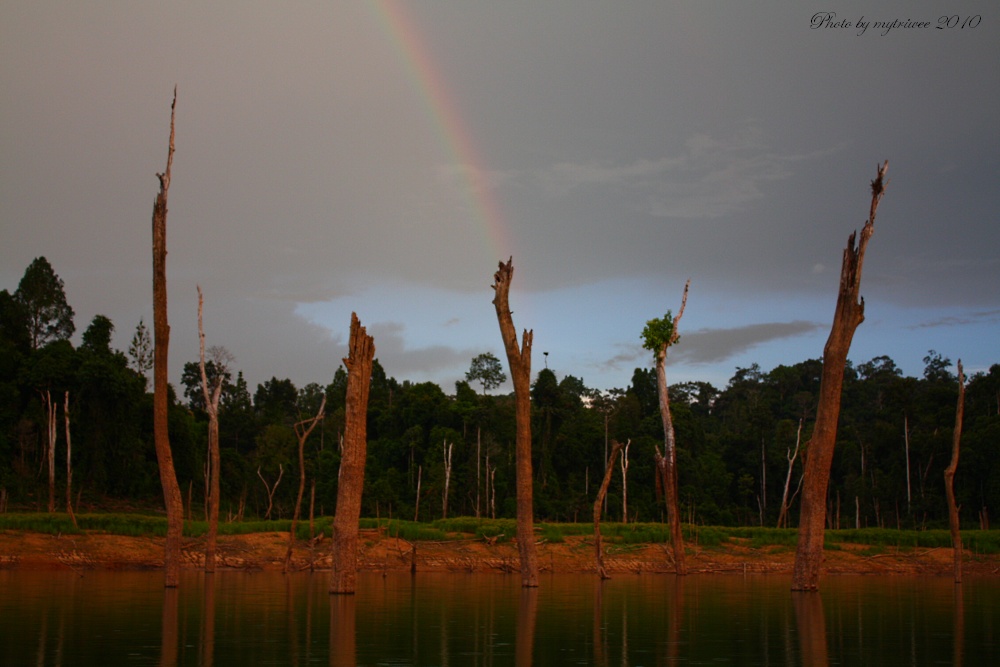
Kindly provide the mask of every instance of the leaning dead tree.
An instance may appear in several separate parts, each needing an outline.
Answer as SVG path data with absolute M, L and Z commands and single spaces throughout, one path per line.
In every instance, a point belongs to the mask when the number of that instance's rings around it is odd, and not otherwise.
M 538 568 L 533 525 L 533 478 L 531 454 L 530 391 L 532 330 L 523 330 L 521 347 L 519 347 L 509 305 L 509 289 L 513 273 L 512 258 L 506 263 L 500 262 L 492 286 L 495 292 L 493 301 L 511 372 L 515 395 L 516 445 L 516 488 L 517 540 L 519 552 L 522 587 L 538 587 Z
M 850 346 L 856 329 L 864 319 L 864 300 L 859 295 L 864 257 L 868 242 L 873 233 L 876 214 L 887 184 L 885 177 L 888 165 L 887 160 L 878 170 L 876 179 L 871 182 L 871 201 L 869 214 L 856 247 L 854 232 L 850 235 L 843 257 L 838 297 L 831 332 L 824 348 L 820 393 L 813 433 L 807 444 L 797 545 L 792 584 L 793 591 L 817 591 L 823 556 L 824 535 L 826 516 L 826 500 L 831 466 L 836 440 L 845 367 Z
M 375 348 L 373 339 L 360 324 L 356 314 L 352 313 L 348 357 L 343 359 L 348 375 L 347 379 L 343 451 L 340 468 L 336 512 L 333 524 L 333 537 L 332 572 L 329 593 L 334 594 L 354 594 L 356 587 L 358 534 L 366 457 L 367 419 L 367 409 Z
M 302 501 L 305 487 L 305 460 L 304 451 L 305 443 L 312 432 L 325 416 L 326 394 L 324 393 L 319 408 L 315 416 L 298 422 L 294 424 L 294 429 L 298 442 L 299 478 L 299 484 L 296 502 L 289 534 L 289 538 L 284 562 L 283 573 L 287 573 L 291 563 L 294 542 L 297 530 L 297 524 L 300 518 Z
M 655 456 L 658 482 L 661 486 L 664 494 L 670 528 L 672 547 L 675 563 L 675 572 L 679 575 L 686 575 L 685 554 L 681 524 L 678 490 L 678 480 L 676 442 L 675 433 L 670 412 L 668 389 L 666 378 L 665 365 L 668 349 L 679 340 L 678 324 L 684 313 L 690 284 L 690 279 L 685 284 L 680 310 L 675 318 L 669 310 L 663 317 L 648 321 L 642 333 L 645 348 L 653 351 L 655 356 L 658 397 L 664 433 L 664 451 L 663 455 L 656 447 Z
M 593 506 L 595 563 L 599 578 L 603 580 L 609 578 L 604 567 L 602 536 L 600 529 L 600 520 L 602 512 L 602 507 L 614 469 L 615 458 L 622 449 L 622 444 L 617 441 L 612 441 L 612 448 L 606 466 L 605 474 Z
M 154 203 L 152 219 L 153 253 L 154 357 L 154 440 L 168 523 L 165 545 L 165 587 L 175 589 L 179 584 L 182 533 L 183 529 L 183 500 L 174 467 L 168 429 L 168 354 L 170 330 L 167 317 L 166 240 L 167 200 L 171 177 L 171 169 L 174 152 L 176 92 L 175 86 L 171 115 L 167 163 L 165 172 L 157 174 L 160 184 L 160 189 Z
M 945 488 L 949 514 L 949 523 L 954 555 L 954 580 L 956 584 L 962 584 L 962 555 L 963 549 L 960 531 L 959 507 L 956 502 L 954 491 L 954 479 L 959 461 L 960 445 L 964 408 L 965 381 L 961 360 L 957 362 L 959 389 L 956 411 L 956 417 L 952 442 L 952 458 L 944 473 Z

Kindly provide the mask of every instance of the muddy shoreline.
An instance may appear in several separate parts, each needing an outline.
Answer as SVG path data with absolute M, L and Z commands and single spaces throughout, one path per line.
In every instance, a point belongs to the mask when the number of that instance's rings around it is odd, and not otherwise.
M 0 570 L 145 570 L 162 568 L 164 539 L 155 537 L 131 537 L 98 533 L 56 535 L 18 531 L 0 531 Z M 360 570 L 475 573 L 512 573 L 518 571 L 518 554 L 515 542 L 490 543 L 470 536 L 457 536 L 454 540 L 412 543 L 373 531 L 361 531 L 359 562 Z M 953 561 L 951 549 L 874 549 L 868 546 L 847 544 L 825 552 L 824 574 L 952 576 Z M 688 544 L 688 574 L 791 574 L 795 549 L 785 546 L 754 548 L 739 540 L 731 540 L 723 545 L 704 548 Z M 219 570 L 282 571 L 289 533 L 273 532 L 233 536 L 220 536 L 217 549 Z M 607 544 L 604 559 L 608 574 L 674 573 L 669 547 L 659 544 L 624 545 Z M 595 573 L 593 539 L 585 536 L 572 536 L 559 543 L 539 542 L 538 559 L 541 573 Z M 330 566 L 330 540 L 318 540 L 312 543 L 298 540 L 293 547 L 292 571 L 328 570 Z M 1000 574 L 1000 556 L 965 553 L 963 573 L 970 576 Z M 195 570 L 204 567 L 204 538 L 183 540 L 183 569 Z

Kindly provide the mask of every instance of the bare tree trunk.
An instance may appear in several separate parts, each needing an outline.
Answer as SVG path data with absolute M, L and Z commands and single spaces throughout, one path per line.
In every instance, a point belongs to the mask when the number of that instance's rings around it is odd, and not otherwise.
M 908 414 L 907 416 L 904 412 L 904 442 L 906 462 L 906 476 L 907 498 L 907 512 L 909 516 L 911 513 L 911 499 L 912 501 L 911 486 L 910 462 L 909 443 Z
M 963 549 L 960 531 L 959 508 L 956 502 L 954 491 L 954 479 L 959 461 L 960 447 L 964 409 L 965 380 L 961 360 L 957 361 L 959 389 L 952 445 L 952 458 L 944 473 L 945 488 L 949 514 L 949 525 L 954 554 L 954 579 L 956 584 L 962 584 L 962 555 Z
M 356 587 L 358 526 L 360 514 L 367 446 L 367 409 L 375 348 L 373 339 L 360 324 L 356 314 L 352 313 L 349 346 L 349 356 L 343 360 L 348 374 L 345 413 L 344 443 L 336 511 L 333 527 L 333 567 L 329 592 L 333 594 L 354 594 Z
M 442 518 L 447 519 L 448 499 L 451 473 L 452 469 L 452 456 L 453 444 L 448 444 L 445 439 L 443 442 L 443 450 L 445 478 L 444 482 L 443 499 Z
M 174 122 L 176 103 L 176 87 L 171 109 L 170 133 L 166 171 L 157 175 L 160 182 L 160 189 L 154 204 L 152 220 L 153 250 L 154 351 L 154 440 L 168 523 L 165 545 L 165 587 L 174 588 L 179 585 L 181 546 L 183 526 L 183 501 L 174 466 L 168 431 L 168 355 L 170 329 L 167 316 L 166 243 L 167 202 L 174 149 Z
M 605 473 L 596 499 L 593 506 L 595 557 L 595 563 L 599 579 L 609 579 L 604 566 L 602 536 L 600 529 L 600 520 L 602 512 L 602 507 L 609 485 L 614 468 L 615 458 L 622 449 L 622 444 L 614 440 L 610 455 L 607 461 Z
M 673 331 L 671 339 L 662 344 L 656 355 L 656 369 L 658 396 L 665 441 L 664 453 L 661 458 L 658 449 L 655 454 L 657 466 L 660 471 L 670 526 L 671 538 L 676 574 L 686 575 L 685 554 L 679 505 L 676 439 L 669 407 L 668 385 L 666 379 L 665 364 L 668 348 L 679 339 L 679 322 L 684 313 L 690 282 L 689 280 L 685 285 L 681 308 L 673 322 Z
M 630 439 L 624 446 L 622 452 L 622 457 L 620 462 L 623 482 L 622 505 L 622 523 L 628 523 L 627 498 L 627 474 L 629 465 L 628 456 L 628 452 L 630 444 Z
M 72 495 L 72 470 L 71 447 L 71 435 L 69 409 L 70 405 L 69 392 L 67 389 L 64 396 L 64 414 L 66 445 L 66 466 L 67 470 L 66 489 L 66 510 L 70 517 L 74 527 L 78 527 L 73 508 Z
M 515 395 L 516 443 L 517 540 L 519 552 L 522 587 L 538 587 L 538 568 L 533 525 L 533 478 L 531 453 L 530 392 L 532 331 L 524 329 L 520 349 L 509 306 L 509 290 L 513 271 L 512 258 L 506 263 L 501 262 L 494 278 L 495 296 L 493 300 L 511 372 Z
M 208 459 L 206 479 L 208 487 L 206 517 L 208 524 L 208 532 L 205 550 L 205 573 L 215 573 L 215 568 L 220 496 L 220 471 L 221 461 L 219 439 L 218 407 L 221 396 L 223 368 L 216 368 L 217 376 L 214 386 L 210 388 L 207 376 L 205 356 L 205 336 L 203 326 L 203 296 L 200 286 L 197 286 L 198 300 L 198 322 L 200 349 L 200 369 L 202 390 L 209 418 L 208 435 Z
M 800 417 L 797 433 L 796 443 L 794 451 L 789 450 L 786 456 L 788 463 L 788 470 L 784 487 L 780 510 L 777 525 L 778 528 L 787 527 L 787 517 L 791 500 L 789 499 L 790 485 L 794 469 L 794 464 L 799 453 L 801 440 L 801 434 L 803 421 Z
M 418 522 L 419 512 L 420 496 L 422 476 L 422 465 L 418 465 L 418 475 L 416 491 L 415 503 L 414 522 Z
M 477 481 L 476 504 L 476 519 L 480 518 L 480 498 L 481 480 L 480 476 L 481 448 L 481 426 L 477 424 Z
M 807 446 L 798 540 L 793 574 L 792 591 L 817 591 L 822 562 L 826 513 L 826 498 L 839 418 L 845 364 L 855 330 L 864 319 L 864 301 L 859 295 L 864 256 L 868 242 L 873 232 L 877 208 L 885 190 L 884 178 L 888 165 L 887 161 L 878 168 L 877 178 L 871 183 L 872 196 L 869 216 L 862 230 L 859 243 L 855 248 L 855 233 L 852 233 L 844 250 L 838 298 L 832 328 L 824 350 L 819 402 L 813 434 Z
M 52 397 L 50 389 L 46 389 L 42 394 L 43 404 L 46 412 L 47 448 L 46 452 L 48 472 L 48 513 L 55 513 L 55 454 L 57 434 L 57 406 Z
M 267 492 L 269 504 L 265 513 L 265 520 L 269 520 L 273 506 L 273 497 L 283 476 L 283 465 L 279 463 L 279 475 L 273 486 L 268 485 L 266 480 L 261 473 L 261 469 L 259 466 L 257 473 L 262 482 L 265 486 Z
M 302 500 L 304 495 L 305 479 L 304 445 L 311 433 L 319 422 L 323 419 L 326 401 L 325 392 L 318 411 L 314 417 L 297 422 L 294 427 L 298 442 L 299 472 L 299 487 L 289 535 L 289 539 L 283 567 L 283 573 L 287 573 L 290 565 L 295 537 L 297 530 L 297 524 L 300 517 Z

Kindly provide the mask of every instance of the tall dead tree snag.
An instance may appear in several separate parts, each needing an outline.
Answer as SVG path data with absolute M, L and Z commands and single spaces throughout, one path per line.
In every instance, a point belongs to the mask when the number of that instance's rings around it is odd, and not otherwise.
M 506 263 L 500 262 L 492 286 L 495 292 L 493 301 L 511 372 L 515 395 L 516 441 L 516 476 L 517 538 L 520 560 L 522 587 L 538 587 L 538 568 L 533 525 L 533 476 L 531 455 L 530 390 L 532 331 L 524 329 L 520 349 L 509 306 L 509 289 L 513 273 L 512 258 Z
M 329 593 L 334 594 L 354 594 L 356 589 L 358 533 L 367 445 L 367 409 L 375 348 L 373 339 L 360 324 L 356 314 L 352 313 L 348 357 L 342 359 L 348 374 L 347 379 L 343 452 L 340 467 L 336 512 L 333 524 L 333 545 L 332 572 Z
M 945 488 L 949 514 L 949 523 L 954 555 L 954 579 L 956 584 L 962 584 L 962 555 L 963 549 L 960 531 L 959 508 L 956 502 L 954 491 L 954 480 L 959 460 L 960 444 L 964 411 L 965 382 L 962 364 L 960 359 L 957 364 L 959 388 L 955 424 L 953 432 L 952 449 L 952 458 L 944 473 Z
M 824 348 L 820 393 L 813 433 L 806 448 L 798 540 L 793 574 L 792 591 L 817 591 L 823 555 L 827 489 L 837 433 L 845 365 L 855 330 L 864 319 L 864 300 L 859 296 L 864 256 L 868 242 L 873 232 L 876 213 L 887 184 L 885 177 L 888 166 L 887 160 L 878 170 L 876 179 L 871 182 L 872 193 L 869 216 L 861 232 L 860 240 L 855 246 L 855 232 L 850 235 L 843 257 L 838 298 L 831 332 Z
M 154 356 L 154 440 L 168 523 L 165 547 L 165 587 L 174 588 L 179 585 L 181 547 L 183 524 L 183 503 L 181 491 L 176 477 L 168 431 L 168 352 L 170 331 L 167 316 L 166 255 L 166 235 L 167 203 L 175 138 L 174 125 L 176 101 L 176 87 L 172 104 L 166 171 L 157 175 L 160 183 L 160 189 L 154 203 L 152 219 L 153 256 Z
M 604 476 L 598 493 L 593 506 L 595 561 L 597 572 L 600 579 L 609 579 L 604 566 L 602 536 L 600 529 L 600 520 L 602 512 L 602 506 L 605 499 L 614 468 L 615 459 L 623 446 L 619 441 L 612 441 L 612 448 L 607 462 Z
M 661 456 L 658 447 L 655 451 L 655 458 L 658 482 L 664 494 L 670 527 L 672 547 L 675 563 L 675 572 L 679 575 L 686 575 L 685 554 L 681 524 L 678 490 L 678 481 L 676 441 L 669 405 L 669 399 L 665 368 L 668 349 L 679 340 L 678 324 L 685 310 L 690 280 L 685 285 L 680 310 L 675 318 L 669 310 L 663 317 L 648 321 L 642 333 L 645 348 L 653 351 L 655 356 L 658 399 L 664 433 L 664 452 Z

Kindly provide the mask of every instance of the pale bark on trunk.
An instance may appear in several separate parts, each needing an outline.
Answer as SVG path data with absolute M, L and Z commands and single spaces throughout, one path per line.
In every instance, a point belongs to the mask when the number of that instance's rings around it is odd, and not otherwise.
M 70 405 L 69 391 L 65 391 L 64 398 L 64 413 L 66 448 L 66 467 L 67 471 L 66 488 L 66 510 L 70 517 L 74 527 L 78 527 L 77 522 L 73 508 L 72 495 L 72 468 L 71 445 L 71 435 L 69 409 Z
M 48 513 L 55 513 L 55 454 L 57 434 L 57 406 L 52 397 L 51 390 L 47 389 L 41 394 L 46 416 L 46 434 L 47 438 L 46 459 L 48 471 Z
M 956 584 L 962 584 L 962 568 L 963 546 L 960 532 L 959 507 L 956 502 L 954 490 L 954 479 L 959 461 L 960 447 L 964 409 L 965 382 L 962 364 L 960 359 L 957 364 L 959 388 L 956 412 L 956 418 L 953 432 L 951 461 L 944 472 L 945 489 L 949 515 L 949 524 L 954 556 L 954 580 Z
M 448 500 L 451 473 L 452 471 L 452 459 L 453 443 L 449 444 L 446 440 L 443 443 L 443 454 L 445 478 L 444 480 L 442 518 L 447 520 Z
M 168 354 L 170 329 L 167 318 L 166 243 L 167 200 L 171 176 L 171 169 L 174 150 L 174 122 L 176 102 L 176 87 L 171 112 L 170 133 L 166 171 L 157 175 L 160 183 L 160 189 L 154 204 L 152 220 L 153 252 L 154 357 L 154 440 L 168 523 L 165 544 L 165 587 L 175 589 L 179 584 L 182 533 L 183 529 L 183 501 L 174 466 L 168 430 Z
M 667 509 L 676 574 L 686 575 L 685 554 L 679 504 L 676 441 L 669 405 L 668 387 L 666 377 L 665 364 L 668 348 L 678 340 L 679 336 L 678 324 L 685 310 L 690 281 L 685 284 L 681 307 L 673 323 L 673 332 L 671 340 L 663 343 L 656 354 L 656 374 L 659 406 L 664 432 L 664 453 L 662 457 L 657 449 L 655 453 L 656 462 L 662 484 Z
M 323 419 L 326 401 L 325 392 L 319 408 L 315 417 L 297 422 L 294 427 L 298 442 L 299 474 L 299 485 L 283 568 L 283 573 L 287 573 L 290 567 L 297 527 L 301 512 L 301 506 L 305 488 L 305 473 L 304 446 L 311 433 L 319 422 Z
M 859 296 L 864 256 L 868 242 L 873 232 L 877 209 L 885 190 L 884 178 L 888 165 L 887 161 L 878 168 L 877 178 L 871 182 L 872 195 L 869 216 L 862 230 L 859 243 L 855 247 L 855 232 L 850 235 L 843 257 L 838 297 L 832 328 L 824 350 L 819 400 L 813 434 L 807 445 L 797 547 L 793 574 L 792 591 L 817 591 L 823 558 L 824 535 L 826 516 L 826 499 L 832 461 L 836 440 L 845 365 L 855 330 L 864 319 L 864 300 Z
M 794 451 L 788 449 L 786 456 L 788 463 L 788 471 L 786 477 L 777 525 L 778 528 L 787 527 L 787 519 L 790 505 L 798 491 L 789 499 L 790 487 L 790 483 L 793 476 L 794 465 L 800 450 L 801 436 L 803 421 L 800 417 L 797 432 L 796 442 Z M 801 487 L 801 477 L 800 479 L 800 489 Z
M 509 290 L 513 272 L 512 258 L 506 263 L 500 262 L 492 287 L 496 293 L 493 301 L 510 368 L 515 395 L 516 441 L 516 474 L 517 540 L 519 552 L 522 587 L 538 587 L 538 567 L 533 524 L 533 478 L 531 454 L 530 393 L 532 331 L 524 329 L 520 349 L 509 306 Z
M 627 474 L 629 466 L 628 453 L 630 443 L 630 439 L 624 446 L 622 452 L 622 457 L 620 462 L 623 482 L 622 499 L 622 522 L 627 524 L 628 520 L 627 497 Z
M 595 557 L 595 565 L 599 579 L 608 579 L 603 559 L 603 552 L 602 535 L 600 529 L 600 522 L 603 505 L 614 469 L 615 458 L 623 447 L 621 443 L 614 441 L 607 463 L 603 479 L 593 506 Z
M 205 552 L 205 573 L 215 573 L 220 497 L 220 476 L 221 458 L 220 454 L 218 408 L 221 396 L 223 368 L 217 368 L 217 378 L 214 386 L 210 388 L 207 375 L 205 356 L 205 336 L 203 326 L 203 296 L 200 286 L 197 286 L 198 300 L 198 322 L 200 349 L 200 370 L 202 390 L 207 412 L 209 417 L 208 434 L 208 453 L 207 478 L 208 486 L 207 513 L 208 531 Z
M 375 348 L 373 339 L 360 324 L 356 314 L 352 313 L 348 357 L 343 359 L 348 374 L 347 383 L 343 453 L 340 469 L 336 513 L 333 525 L 333 547 L 332 572 L 329 593 L 334 594 L 354 594 L 356 589 L 358 534 L 367 446 L 367 409 Z
M 418 476 L 416 490 L 415 503 L 414 522 L 418 522 L 419 512 L 419 508 L 421 491 L 422 471 L 422 464 L 418 468 Z

